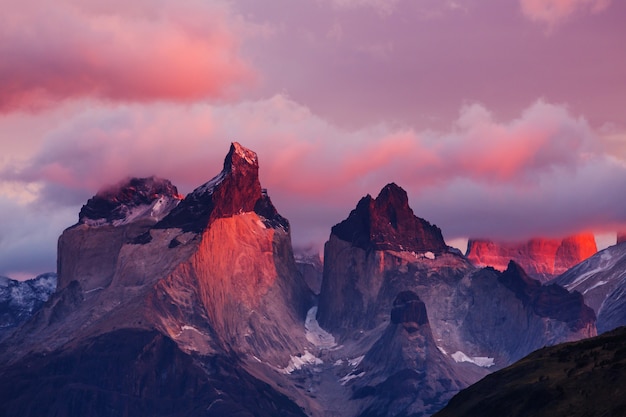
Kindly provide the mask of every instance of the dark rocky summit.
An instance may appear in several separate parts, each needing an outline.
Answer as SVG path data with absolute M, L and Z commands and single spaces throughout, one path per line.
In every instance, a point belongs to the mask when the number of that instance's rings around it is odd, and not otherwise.
M 201 232 L 215 219 L 233 216 L 243 212 L 255 212 L 264 218 L 270 227 L 282 227 L 289 231 L 289 222 L 279 214 L 271 202 L 266 191 L 261 188 L 258 175 L 259 166 L 256 154 L 235 142 L 231 146 L 229 151 L 224 161 L 223 169 L 218 175 L 208 182 L 197 188 L 191 193 L 165 218 L 156 226 L 160 228 L 180 228 L 184 231 Z
M 406 192 L 394 183 L 390 183 L 383 188 L 375 199 L 368 195 L 360 200 L 347 219 L 333 227 L 331 233 L 340 239 L 349 242 L 354 246 L 366 250 L 379 250 L 412 251 L 417 253 L 430 252 L 440 254 L 447 251 L 447 246 L 444 241 L 440 229 L 415 215 L 409 206 Z

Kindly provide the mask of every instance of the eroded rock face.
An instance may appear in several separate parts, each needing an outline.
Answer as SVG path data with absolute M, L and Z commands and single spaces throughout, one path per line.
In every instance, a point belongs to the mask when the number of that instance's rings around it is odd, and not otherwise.
M 107 288 L 113 279 L 120 251 L 123 245 L 141 238 L 147 231 L 168 214 L 183 198 L 169 180 L 153 177 L 147 178 L 131 178 L 101 190 L 82 207 L 79 216 L 79 223 L 65 230 L 58 240 L 58 256 L 57 260 L 58 284 L 59 289 L 65 288 L 72 280 L 78 280 L 85 291 L 89 291 Z
M 540 238 L 518 243 L 502 243 L 478 239 L 472 239 L 468 242 L 467 257 L 474 265 L 481 267 L 490 266 L 498 270 L 503 271 L 507 268 L 509 261 L 513 260 L 518 264 L 531 276 L 542 282 L 546 282 L 593 255 L 598 251 L 593 234 L 581 234 L 561 239 L 546 239 Z
M 414 291 L 403 291 L 398 294 L 394 300 L 389 324 L 382 335 L 365 355 L 364 359 L 353 373 L 361 376 L 355 380 L 352 387 L 354 392 L 353 397 L 362 401 L 360 416 L 429 415 L 443 407 L 454 394 L 488 372 L 480 369 L 466 369 L 439 350 L 431 329 L 425 305 Z

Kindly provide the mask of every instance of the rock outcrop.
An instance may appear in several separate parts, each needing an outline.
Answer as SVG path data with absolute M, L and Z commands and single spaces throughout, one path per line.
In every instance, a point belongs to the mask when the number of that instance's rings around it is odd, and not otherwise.
M 596 253 L 597 249 L 594 236 L 588 233 L 568 237 L 563 239 L 551 239 L 537 238 L 524 242 L 515 243 L 511 242 L 497 242 L 481 239 L 469 239 L 466 257 L 475 265 L 481 267 L 489 266 L 501 271 L 505 270 L 510 260 L 519 264 L 531 276 L 544 282 L 553 278 Z
M 343 241 L 350 242 L 352 246 L 367 250 L 379 250 L 410 251 L 418 253 L 431 252 L 436 255 L 447 252 L 448 248 L 445 243 L 439 228 L 416 216 L 408 204 L 408 197 L 405 191 L 394 183 L 390 183 L 383 188 L 375 199 L 368 195 L 360 200 L 347 219 L 333 227 L 331 233 Z
M 461 269 L 469 267 L 461 258 L 449 253 L 439 228 L 416 216 L 409 206 L 406 191 L 394 184 L 389 184 L 383 188 L 376 199 L 369 196 L 362 198 L 346 219 L 332 228 L 330 239 L 325 245 L 324 258 L 324 276 L 321 289 L 318 316 L 321 325 L 336 332 L 359 332 L 376 327 L 386 320 L 389 311 L 384 307 L 390 305 L 398 292 L 383 292 L 386 271 L 401 268 L 401 264 L 407 265 L 403 257 L 413 260 L 424 259 L 426 265 L 440 264 L 437 258 L 443 256 Z
M 413 291 L 403 291 L 396 296 L 391 311 L 389 324 L 381 336 L 365 355 L 362 361 L 352 374 L 356 377 L 352 384 L 353 398 L 363 401 L 358 416 L 368 416 L 429 415 L 441 409 L 455 393 L 486 374 L 488 371 L 467 364 L 459 365 L 438 348 L 431 330 L 425 305 Z
M 618 231 L 617 234 L 616 243 L 619 244 L 626 242 L 626 231 Z
M 501 272 L 488 268 L 478 271 L 471 276 L 471 282 L 464 291 L 472 302 L 460 326 L 461 338 L 480 352 L 488 352 L 498 366 L 507 365 L 544 346 L 596 336 L 595 315 L 592 309 L 585 304 L 581 294 L 571 293 L 557 285 L 543 285 L 528 276 L 520 266 L 511 261 L 505 271 Z

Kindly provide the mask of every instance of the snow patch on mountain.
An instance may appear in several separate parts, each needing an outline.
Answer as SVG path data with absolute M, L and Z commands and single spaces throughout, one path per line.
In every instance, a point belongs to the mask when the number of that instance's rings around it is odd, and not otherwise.
M 365 374 L 365 372 L 361 372 L 358 374 L 350 373 L 339 380 L 342 386 L 344 386 L 350 381 L 354 379 L 363 377 Z
M 486 357 L 471 357 L 460 351 L 458 351 L 450 356 L 458 363 L 463 362 L 467 362 L 472 363 L 480 367 L 489 368 L 495 364 L 494 358 Z
M 282 373 L 286 374 L 290 374 L 296 370 L 298 370 L 305 366 L 310 365 L 320 365 L 324 363 L 321 359 L 316 357 L 307 350 L 306 349 L 304 354 L 290 357 L 290 361 L 288 365 L 284 368 L 279 369 Z
M 305 323 L 306 337 L 309 342 L 320 348 L 332 348 L 336 346 L 335 338 L 329 333 L 322 329 L 316 319 L 318 306 L 314 306 L 308 311 Z
M 227 172 L 224 170 L 219 173 L 219 174 L 209 181 L 197 188 L 191 193 L 194 195 L 200 196 L 203 195 L 212 195 L 215 189 L 223 182 L 227 175 Z
M 596 268 L 589 270 L 581 274 L 572 282 L 563 286 L 570 291 L 571 291 L 583 283 L 588 279 L 594 277 L 597 273 L 608 270 L 614 267 L 615 263 L 621 258 L 612 256 L 611 250 L 605 250 L 600 253 L 600 257 L 598 262 Z

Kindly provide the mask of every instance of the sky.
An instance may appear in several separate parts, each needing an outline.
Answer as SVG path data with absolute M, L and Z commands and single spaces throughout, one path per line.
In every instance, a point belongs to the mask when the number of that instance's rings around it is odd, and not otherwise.
M 291 223 L 295 248 L 320 250 L 334 224 L 345 218 L 363 195 L 375 195 L 390 181 L 406 189 L 414 213 L 439 226 L 448 242 L 461 242 L 470 237 L 514 241 L 537 236 L 558 237 L 590 230 L 608 240 L 626 225 L 626 2 L 615 0 L 188 0 L 57 0 L 0 0 L 0 227 L 0 275 L 27 277 L 56 269 L 56 243 L 63 230 L 77 222 L 80 207 L 102 187 L 130 176 L 157 176 L 171 180 L 185 194 L 217 175 L 232 140 L 258 152 L 261 181 L 278 209 Z

